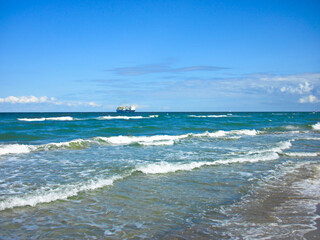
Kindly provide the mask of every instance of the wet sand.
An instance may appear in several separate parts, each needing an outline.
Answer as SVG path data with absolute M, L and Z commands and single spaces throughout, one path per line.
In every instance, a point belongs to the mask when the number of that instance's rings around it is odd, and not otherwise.
M 318 218 L 316 220 L 316 225 L 317 229 L 309 232 L 304 235 L 305 239 L 310 240 L 319 240 L 320 238 L 320 204 L 318 204 L 317 207 L 316 214 L 318 214 Z

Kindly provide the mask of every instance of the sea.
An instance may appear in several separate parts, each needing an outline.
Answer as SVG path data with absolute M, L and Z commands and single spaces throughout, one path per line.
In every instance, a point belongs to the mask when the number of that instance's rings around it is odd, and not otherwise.
M 314 230 L 317 217 L 316 207 L 320 202 L 320 114 L 315 112 L 163 112 L 125 114 L 109 113 L 82 113 L 65 112 L 61 113 L 0 113 L 0 239 L 286 239 L 304 239 L 304 234 Z

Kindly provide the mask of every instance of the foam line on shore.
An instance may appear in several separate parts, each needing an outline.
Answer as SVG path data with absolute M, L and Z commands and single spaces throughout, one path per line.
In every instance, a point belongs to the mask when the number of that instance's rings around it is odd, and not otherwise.
M 229 206 L 224 206 L 219 209 L 220 213 L 225 216 L 227 220 L 218 221 L 216 225 L 230 230 L 228 234 L 228 238 L 244 238 L 248 234 L 255 239 L 274 239 L 280 236 L 285 239 L 304 239 L 302 236 L 307 232 L 314 229 L 314 220 L 319 217 L 315 212 L 316 207 L 319 202 L 320 192 L 320 167 L 318 163 L 310 162 L 295 163 L 288 161 L 279 166 L 277 170 L 271 172 L 263 178 L 245 195 L 240 200 Z M 258 225 L 256 219 L 262 220 Z M 298 225 L 303 227 L 299 229 L 295 228 Z M 266 219 L 266 211 L 270 217 Z M 242 231 L 244 227 L 247 231 Z M 267 207 L 267 211 L 263 210 Z

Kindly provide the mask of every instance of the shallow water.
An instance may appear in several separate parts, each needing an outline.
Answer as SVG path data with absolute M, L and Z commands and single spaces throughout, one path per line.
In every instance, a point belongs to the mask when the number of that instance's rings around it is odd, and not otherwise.
M 62 238 L 103 239 L 251 239 L 303 239 L 303 234 L 313 229 L 316 205 L 320 200 L 320 116 L 313 113 L 137 113 L 125 116 L 112 113 L 9 113 L 0 115 L 0 239 L 43 239 Z

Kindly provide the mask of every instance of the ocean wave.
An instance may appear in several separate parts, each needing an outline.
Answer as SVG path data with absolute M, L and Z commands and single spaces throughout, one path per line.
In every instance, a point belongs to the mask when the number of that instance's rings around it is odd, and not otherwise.
M 73 150 L 80 149 L 87 147 L 89 143 L 94 143 L 94 141 L 90 140 L 77 139 L 72 141 L 56 143 L 51 143 L 39 145 L 32 145 L 18 144 L 14 144 L 0 145 L 0 157 L 1 155 L 14 154 L 19 154 L 28 153 L 36 151 L 46 151 L 50 150 L 67 149 Z
M 279 142 L 275 147 L 269 148 L 258 150 L 253 151 L 249 151 L 249 154 L 253 154 L 270 152 L 279 153 L 283 153 L 283 150 L 290 149 L 292 145 L 291 141 L 292 142 L 296 140 L 295 139 L 291 139 L 293 140 L 283 141 Z
M 164 135 L 144 136 L 124 136 L 104 137 L 96 137 L 93 139 L 100 141 L 101 141 L 115 145 L 127 145 L 135 143 L 143 145 L 170 145 L 174 144 L 174 142 L 184 138 L 186 138 L 190 136 L 190 134 L 185 134 L 183 135 L 174 135 L 172 136 L 168 135 Z
M 51 117 L 45 118 L 47 117 L 37 118 L 18 118 L 19 121 L 71 121 L 75 119 L 69 116 L 65 116 L 63 117 Z
M 64 149 L 69 149 L 73 150 L 86 148 L 87 147 L 89 143 L 93 143 L 95 142 L 91 140 L 75 139 L 76 140 L 68 141 L 69 142 L 52 143 L 40 145 L 37 146 L 36 150 L 47 150 Z
M 222 160 L 218 160 L 210 162 L 210 161 L 195 162 L 187 163 L 173 163 L 163 162 L 144 165 L 137 167 L 136 170 L 146 174 L 161 174 L 170 173 L 178 171 L 191 171 L 191 170 L 205 166 L 220 165 L 224 165 L 238 163 L 245 163 L 250 162 L 250 163 L 262 161 L 266 161 L 275 160 L 279 158 L 278 154 L 274 152 L 270 153 L 262 154 L 259 154 L 248 156 L 238 158 L 234 158 Z
M 167 173 L 179 171 L 189 171 L 204 166 L 217 165 L 221 165 L 237 163 L 245 163 L 249 162 L 252 163 L 262 161 L 266 161 L 275 160 L 279 158 L 279 153 L 282 153 L 283 150 L 288 149 L 292 146 L 291 141 L 279 142 L 276 147 L 269 148 L 264 150 L 253 152 L 247 152 L 244 157 L 239 157 L 220 160 L 212 161 L 206 161 L 186 163 L 170 163 L 166 162 L 154 163 L 137 167 L 136 170 L 142 172 L 146 174 L 154 174 Z
M 209 132 L 207 131 L 203 133 L 196 134 L 192 133 L 191 135 L 195 137 L 208 137 L 217 138 L 231 136 L 245 136 L 245 135 L 249 136 L 253 136 L 258 134 L 261 132 L 254 130 L 250 130 L 244 129 L 242 130 L 235 130 L 227 131 L 219 130 L 215 132 Z
M 75 196 L 82 192 L 90 190 L 94 190 L 100 188 L 113 185 L 114 181 L 124 178 L 120 176 L 114 176 L 109 178 L 103 178 L 89 181 L 85 183 L 81 183 L 73 185 L 68 185 L 57 187 L 59 188 L 49 190 L 45 189 L 40 189 L 32 193 L 21 196 L 10 197 L 5 200 L 0 202 L 0 211 L 16 207 L 30 206 L 34 206 L 40 203 L 47 203 L 59 200 L 65 200 L 70 197 Z
M 320 155 L 320 152 L 287 152 L 283 154 L 290 157 L 315 157 Z
M 146 117 L 142 116 L 102 116 L 97 118 L 97 119 L 102 120 L 117 120 L 122 119 L 122 120 L 139 119 L 156 118 L 159 116 L 157 115 L 150 115 Z
M 240 130 L 224 131 L 220 130 L 216 132 L 193 133 L 189 133 L 180 135 L 164 135 L 142 136 L 124 136 L 102 137 L 96 137 L 93 139 L 116 145 L 127 145 L 135 143 L 143 145 L 171 145 L 183 139 L 188 138 L 205 138 L 203 137 L 212 138 L 221 138 L 225 137 L 233 139 L 246 135 L 253 136 L 258 134 L 258 131 L 254 130 Z
M 188 115 L 188 117 L 199 118 L 219 118 L 232 116 L 232 114 L 227 114 L 229 115 Z
M 3 155 L 11 154 L 15 154 L 28 153 L 36 149 L 36 147 L 31 146 L 33 145 L 16 144 L 9 144 L 5 145 L 0 145 L 0 156 Z
M 20 196 L 10 197 L 0 202 L 0 211 L 9 208 L 27 206 L 34 206 L 41 203 L 47 203 L 59 200 L 65 200 L 70 197 L 78 195 L 81 192 L 88 191 L 104 187 L 113 185 L 114 181 L 125 178 L 136 172 L 140 172 L 146 174 L 165 174 L 180 171 L 188 171 L 205 166 L 223 165 L 239 163 L 252 163 L 262 161 L 267 161 L 279 159 L 279 154 L 276 152 L 291 146 L 286 142 L 281 142 L 276 145 L 278 146 L 269 149 L 269 151 L 259 152 L 254 154 L 247 152 L 243 157 L 229 158 L 212 161 L 206 161 L 183 163 L 172 163 L 164 161 L 157 163 L 151 163 L 140 165 L 136 165 L 132 170 L 121 176 L 119 175 L 107 178 L 98 178 L 83 183 L 60 186 L 54 189 L 42 188 L 31 193 Z M 154 136 L 159 142 L 152 142 L 151 139 L 144 139 L 143 144 L 169 144 L 170 141 L 174 141 L 176 136 L 169 136 L 164 135 L 160 136 Z M 70 147 L 70 144 L 88 144 L 85 140 L 80 139 L 69 142 L 55 144 L 51 143 L 52 148 L 60 146 L 65 147 Z M 125 143 L 128 144 L 127 139 L 123 138 L 121 144 Z M 119 143 L 119 138 L 115 138 L 110 140 Z M 143 137 L 135 140 L 136 141 L 142 141 Z M 167 137 L 173 137 L 169 141 Z M 187 135 L 183 135 L 183 137 L 187 137 Z
M 314 137 L 310 137 L 306 138 L 298 138 L 295 140 L 310 140 L 319 141 L 320 139 L 320 138 Z
M 238 130 L 224 131 L 220 130 L 215 132 L 193 133 L 189 133 L 180 135 L 164 135 L 142 136 L 122 136 L 100 137 L 96 137 L 89 139 L 77 139 L 65 142 L 52 143 L 37 145 L 13 144 L 4 145 L 0 145 L 0 155 L 27 153 L 35 151 L 43 151 L 64 149 L 73 150 L 81 149 L 89 147 L 91 145 L 99 145 L 103 144 L 116 145 L 126 145 L 137 144 L 145 146 L 151 146 L 172 145 L 178 142 L 183 139 L 190 138 L 214 138 L 237 139 L 245 135 L 250 136 L 258 135 L 259 131 L 253 130 Z
M 71 197 L 75 196 L 82 192 L 89 191 L 108 186 L 112 186 L 115 181 L 125 178 L 136 172 L 141 172 L 145 174 L 164 174 L 179 171 L 189 171 L 204 166 L 238 163 L 253 162 L 271 160 L 276 159 L 278 155 L 274 155 L 260 155 L 216 161 L 210 162 L 209 161 L 185 163 L 175 163 L 163 162 L 137 166 L 127 174 L 122 176 L 119 175 L 107 178 L 103 178 L 92 180 L 82 183 L 59 186 L 48 190 L 48 187 L 44 187 L 33 192 L 19 196 L 10 197 L 0 202 L 0 211 L 16 207 L 32 206 L 33 207 L 38 204 L 51 202 L 59 200 L 66 200 Z
M 317 123 L 313 125 L 312 126 L 313 129 L 316 130 L 320 130 L 320 122 Z

